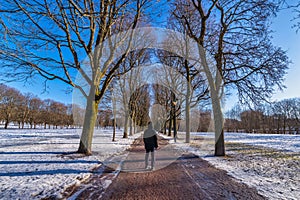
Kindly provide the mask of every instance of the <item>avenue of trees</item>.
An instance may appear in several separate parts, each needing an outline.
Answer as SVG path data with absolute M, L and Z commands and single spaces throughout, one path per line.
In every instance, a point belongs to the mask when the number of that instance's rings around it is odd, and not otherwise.
M 276 14 L 282 4 L 283 0 L 231 0 L 173 0 L 167 1 L 145 0 L 109 0 L 105 1 L 87 0 L 68 0 L 64 1 L 56 0 L 33 1 L 19 0 L 2 0 L 0 7 L 0 61 L 3 72 L 1 79 L 8 81 L 27 81 L 37 75 L 49 80 L 59 80 L 80 93 L 86 101 L 85 111 L 82 122 L 83 126 L 78 153 L 92 154 L 92 141 L 94 128 L 97 124 L 99 104 L 105 99 L 106 94 L 118 86 L 112 84 L 120 79 L 118 89 L 125 91 L 129 90 L 129 97 L 127 92 L 123 93 L 115 100 L 112 94 L 109 98 L 119 105 L 124 105 L 117 112 L 124 114 L 124 137 L 128 136 L 128 123 L 130 133 L 134 132 L 134 124 L 143 125 L 148 116 L 145 111 L 149 112 L 148 87 L 139 84 L 139 79 L 137 75 L 130 72 L 141 63 L 157 62 L 167 64 L 175 69 L 185 78 L 187 83 L 186 90 L 179 95 L 186 95 L 177 105 L 172 114 L 185 119 L 186 142 L 189 142 L 189 134 L 192 126 L 190 116 L 192 108 L 202 101 L 210 100 L 214 122 L 215 140 L 215 155 L 220 156 L 225 155 L 224 137 L 224 121 L 221 103 L 227 88 L 237 91 L 241 103 L 257 104 L 269 98 L 275 90 L 283 88 L 283 82 L 289 62 L 286 52 L 279 47 L 273 45 L 271 38 L 270 21 Z M 191 39 L 197 44 L 198 48 L 193 50 L 199 55 L 198 60 L 190 61 L 187 57 L 181 58 L 169 52 L 165 52 L 155 49 L 156 53 L 145 51 L 149 44 L 143 44 L 146 35 L 136 39 L 135 29 L 155 24 L 159 16 L 164 16 L 168 21 L 166 28 L 177 31 Z M 172 92 L 179 96 L 174 89 L 179 84 L 177 77 L 166 74 L 171 80 Z M 157 99 L 163 105 L 172 102 L 177 99 L 170 95 L 168 100 Z M 168 107 L 169 116 L 165 116 L 171 130 L 171 112 Z M 112 102 L 111 109 L 116 121 L 117 116 Z M 161 10 L 158 16 L 153 16 L 153 10 Z M 170 45 L 181 45 L 173 41 Z M 156 96 L 163 91 L 156 91 Z M 76 81 L 79 75 L 81 82 Z M 183 108 L 185 115 L 180 114 Z M 140 106 L 144 107 L 144 111 L 140 110 Z

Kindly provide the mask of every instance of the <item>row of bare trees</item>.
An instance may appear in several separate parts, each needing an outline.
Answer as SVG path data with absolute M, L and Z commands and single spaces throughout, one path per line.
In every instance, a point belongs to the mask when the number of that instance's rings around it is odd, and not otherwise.
M 71 105 L 67 105 L 50 99 L 42 100 L 33 94 L 29 93 L 22 94 L 21 92 L 14 88 L 1 84 L 0 87 L 0 119 L 3 124 L 5 129 L 9 128 L 8 127 L 9 123 L 13 123 L 18 124 L 18 128 L 24 128 L 26 124 L 31 128 L 36 128 L 37 125 L 41 125 L 45 128 L 50 128 L 50 126 L 57 128 L 59 126 L 64 126 L 68 127 L 73 124 L 73 121 L 71 109 Z
M 130 72 L 139 59 L 124 65 L 131 52 L 139 52 L 144 49 L 153 48 L 164 48 L 168 53 L 169 60 L 175 57 L 169 52 L 178 55 L 184 59 L 176 58 L 168 64 L 180 60 L 181 71 L 187 79 L 187 84 L 193 89 L 185 91 L 186 99 L 184 108 L 186 112 L 185 118 L 189 119 L 189 111 L 193 101 L 191 93 L 198 90 L 203 92 L 211 98 L 215 130 L 215 155 L 225 155 L 223 120 L 223 114 L 221 108 L 221 99 L 224 93 L 224 87 L 237 89 L 241 101 L 253 101 L 257 102 L 268 98 L 276 88 L 281 89 L 289 61 L 284 51 L 280 48 L 273 45 L 270 35 L 270 19 L 275 16 L 283 0 L 260 0 L 256 1 L 248 0 L 241 1 L 197 0 L 177 0 L 163 1 L 141 0 L 100 1 L 90 0 L 68 0 L 64 1 L 44 0 L 42 4 L 38 1 L 12 0 L 2 0 L 0 11 L 0 40 L 0 61 L 4 72 L 0 76 L 3 80 L 30 80 L 36 73 L 48 80 L 59 80 L 79 91 L 86 101 L 82 132 L 78 150 L 79 153 L 91 154 L 93 133 L 97 118 L 98 106 L 114 80 L 125 74 L 130 77 Z M 168 19 L 168 29 L 177 31 L 186 37 L 185 42 L 191 41 L 196 44 L 194 49 L 182 47 L 178 39 L 174 38 L 170 45 L 174 47 L 172 52 L 168 46 L 152 47 L 144 43 L 146 37 L 140 35 L 140 31 L 133 31 L 137 28 L 152 25 L 160 16 Z M 167 63 L 153 54 L 149 60 L 163 63 Z M 186 127 L 187 143 L 189 139 L 190 125 L 187 120 Z M 123 109 L 127 119 L 130 113 L 126 105 Z M 201 84 L 198 74 L 206 79 L 207 83 Z M 158 40 L 163 39 L 159 36 L 156 31 L 152 36 Z M 176 86 L 176 80 L 172 79 L 172 91 Z M 153 11 L 161 10 L 158 16 L 154 16 Z M 125 123 L 124 136 L 127 135 L 127 123 Z M 125 102 L 129 101 L 129 96 L 124 96 Z M 78 75 L 82 81 L 77 81 Z M 170 76 L 166 72 L 164 76 Z M 199 56 L 190 56 L 195 54 Z
M 264 104 L 253 110 L 249 110 L 241 108 L 242 107 L 238 105 L 227 112 L 227 118 L 225 122 L 225 129 L 228 131 L 233 131 L 237 132 L 241 131 L 251 133 L 266 133 L 289 134 L 300 134 L 300 98 L 293 98 L 291 99 L 286 99 L 276 102 L 269 104 Z

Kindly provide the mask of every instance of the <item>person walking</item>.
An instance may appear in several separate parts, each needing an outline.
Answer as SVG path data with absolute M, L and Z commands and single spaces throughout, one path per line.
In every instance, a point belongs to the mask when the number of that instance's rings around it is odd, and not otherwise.
M 158 148 L 157 137 L 156 131 L 153 129 L 152 122 L 150 122 L 148 123 L 148 127 L 144 132 L 143 139 L 146 152 L 145 157 L 145 169 L 149 169 L 154 170 L 155 158 L 155 153 L 154 149 L 157 149 Z M 148 166 L 149 154 L 151 151 L 151 167 Z

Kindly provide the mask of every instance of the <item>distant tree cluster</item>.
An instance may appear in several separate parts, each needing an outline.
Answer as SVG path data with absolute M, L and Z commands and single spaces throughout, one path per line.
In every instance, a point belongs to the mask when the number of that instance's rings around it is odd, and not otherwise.
M 72 109 L 71 105 L 67 105 L 50 99 L 42 100 L 33 94 L 29 93 L 22 94 L 21 92 L 14 88 L 1 84 L 0 87 L 0 118 L 1 124 L 4 124 L 4 128 L 7 130 L 9 123 L 13 123 L 18 124 L 18 128 L 23 128 L 27 124 L 31 128 L 35 128 L 39 125 L 49 129 L 52 125 L 53 128 L 62 127 L 68 127 L 73 124 Z
M 253 133 L 265 133 L 288 134 L 300 134 L 300 98 L 292 98 L 283 100 L 269 104 L 262 105 L 257 108 L 253 110 L 249 110 L 243 109 L 238 105 L 236 106 L 226 113 L 227 114 L 227 118 L 225 122 L 225 127 L 226 131 L 244 132 Z
M 147 124 L 150 120 L 149 112 L 150 106 L 149 85 L 145 85 L 139 88 L 134 92 L 133 93 L 130 98 L 129 105 L 130 112 L 130 116 L 133 120 L 138 126 L 146 126 Z

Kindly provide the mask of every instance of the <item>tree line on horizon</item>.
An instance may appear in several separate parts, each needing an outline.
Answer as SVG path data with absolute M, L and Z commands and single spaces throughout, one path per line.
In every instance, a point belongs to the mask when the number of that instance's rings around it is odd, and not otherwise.
M 36 128 L 38 125 L 46 128 L 54 127 L 52 128 L 65 127 L 73 126 L 72 105 L 66 105 L 62 103 L 49 99 L 43 100 L 31 93 L 22 94 L 19 90 L 0 83 L 0 118 L 1 124 L 4 124 L 4 129 L 7 129 L 10 123 L 17 124 L 19 128 L 29 127 L 32 128 Z
M 34 128 L 38 127 L 49 128 L 58 128 L 81 127 L 84 121 L 74 120 L 74 112 L 78 114 L 84 113 L 84 109 L 68 104 L 68 105 L 49 99 L 43 100 L 31 93 L 27 93 L 23 94 L 16 89 L 0 83 L 0 121 L 6 130 L 11 122 L 21 128 Z M 254 109 L 249 109 L 238 104 L 225 113 L 225 117 L 224 128 L 226 132 L 266 133 L 277 134 L 300 134 L 300 98 L 291 98 L 279 101 L 261 105 Z M 210 124 L 212 120 L 210 110 L 202 110 L 195 108 L 191 114 L 191 132 L 201 132 L 212 131 Z M 114 116 L 112 107 L 102 107 L 98 112 L 96 126 L 105 128 L 114 126 L 113 120 L 116 118 L 117 122 L 116 126 L 124 129 L 125 119 L 124 113 L 119 112 L 119 116 Z M 155 121 L 155 128 L 165 134 L 171 134 L 172 125 L 165 126 L 169 121 L 170 116 L 167 116 L 164 122 Z M 145 109 L 140 110 L 136 109 L 131 109 L 130 114 L 130 119 L 134 121 L 138 119 L 143 119 L 138 115 L 145 115 Z M 176 128 L 180 131 L 185 131 L 184 119 L 178 118 L 178 124 Z M 129 123 L 130 135 L 136 133 L 137 127 L 132 127 L 135 123 Z M 142 101 L 138 104 L 132 106 L 138 108 L 146 102 Z M 144 126 L 148 119 L 144 122 L 139 122 L 139 126 Z M 182 110 L 177 109 L 178 116 L 182 115 Z M 166 123 L 162 126 L 159 126 L 158 123 Z M 141 98 L 140 94 L 134 98 Z M 135 112 L 135 118 L 132 118 Z
M 279 101 L 261 105 L 254 109 L 243 108 L 241 105 L 236 105 L 230 110 L 226 112 L 226 118 L 225 122 L 224 127 L 227 132 L 236 132 L 259 133 L 282 134 L 300 134 L 300 98 L 290 98 Z

